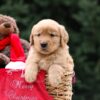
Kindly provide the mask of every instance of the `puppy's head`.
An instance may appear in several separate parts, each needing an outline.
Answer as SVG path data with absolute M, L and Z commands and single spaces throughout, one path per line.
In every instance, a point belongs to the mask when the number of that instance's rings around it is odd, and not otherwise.
M 30 37 L 30 41 L 31 45 L 33 45 L 35 49 L 39 52 L 43 54 L 49 54 L 55 51 L 60 47 L 64 47 L 68 41 L 68 34 L 64 27 L 64 26 L 61 25 L 55 21 L 50 19 L 44 19 L 46 20 L 42 20 L 35 25 L 33 26 L 32 31 Z

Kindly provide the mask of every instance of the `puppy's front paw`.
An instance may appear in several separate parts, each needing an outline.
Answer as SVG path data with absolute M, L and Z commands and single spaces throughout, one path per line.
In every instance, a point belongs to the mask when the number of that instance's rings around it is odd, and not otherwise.
M 61 76 L 58 74 L 53 74 L 49 75 L 49 81 L 52 86 L 57 87 L 61 82 Z
M 26 71 L 25 74 L 25 78 L 26 82 L 31 83 L 35 81 L 37 77 L 37 73 L 35 72 L 30 71 Z
M 61 66 L 57 65 L 53 65 L 49 68 L 48 77 L 49 81 L 52 86 L 57 87 L 62 81 L 62 79 L 61 79 L 63 75 L 64 71 L 64 70 Z

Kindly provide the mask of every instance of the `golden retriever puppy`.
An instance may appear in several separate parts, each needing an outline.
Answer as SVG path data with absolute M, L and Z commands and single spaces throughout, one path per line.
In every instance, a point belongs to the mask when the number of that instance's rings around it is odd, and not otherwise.
M 31 32 L 30 39 L 31 46 L 28 57 L 26 61 L 25 74 L 25 80 L 28 82 L 34 82 L 36 80 L 38 72 L 42 69 L 42 70 L 46 70 L 48 74 L 48 79 L 51 85 L 53 86 L 57 86 L 61 81 L 63 74 L 65 71 L 65 69 L 72 72 L 73 70 L 73 66 L 74 66 L 72 57 L 70 56 L 69 51 L 68 45 L 67 45 L 69 38 L 68 34 L 64 27 L 55 21 L 50 19 L 45 19 L 43 20 L 42 20 L 35 25 L 33 27 Z

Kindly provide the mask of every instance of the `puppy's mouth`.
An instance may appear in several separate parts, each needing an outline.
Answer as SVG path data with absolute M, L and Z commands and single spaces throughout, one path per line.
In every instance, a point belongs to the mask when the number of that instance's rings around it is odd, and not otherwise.
M 41 48 L 40 51 L 42 54 L 50 54 L 50 50 L 49 52 L 48 48 Z
M 46 48 L 41 48 L 41 51 L 45 52 L 49 52 L 50 51 Z

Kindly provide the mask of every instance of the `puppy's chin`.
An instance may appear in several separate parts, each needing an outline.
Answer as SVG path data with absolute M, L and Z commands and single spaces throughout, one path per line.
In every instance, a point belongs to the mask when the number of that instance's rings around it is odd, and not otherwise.
M 56 50 L 54 49 L 47 49 L 39 48 L 35 48 L 37 52 L 44 55 L 48 55 L 54 52 Z
M 46 55 L 50 54 L 52 52 L 50 52 L 46 50 L 41 50 L 40 53 Z
M 47 55 L 52 53 L 54 51 L 51 51 L 47 49 L 39 49 L 38 51 L 40 54 Z

